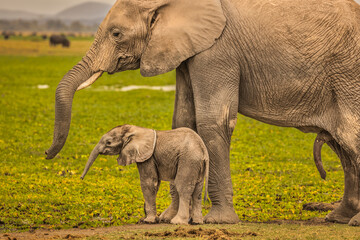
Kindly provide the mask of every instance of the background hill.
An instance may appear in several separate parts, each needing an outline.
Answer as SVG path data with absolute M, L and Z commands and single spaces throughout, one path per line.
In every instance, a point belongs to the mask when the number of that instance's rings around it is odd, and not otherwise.
M 64 10 L 53 16 L 53 18 L 62 20 L 66 22 L 73 21 L 77 20 L 86 23 L 100 23 L 104 18 L 111 7 L 111 5 L 105 3 L 93 2 L 86 2 Z
M 79 21 L 83 24 L 91 25 L 94 24 L 99 24 L 107 14 L 111 7 L 111 5 L 109 4 L 97 2 L 84 2 L 86 3 L 79 4 L 61 11 L 59 13 L 52 15 L 42 15 L 24 11 L 16 11 L 12 10 L 0 9 L 0 20 L 34 20 L 38 21 L 55 20 L 60 20 L 66 23 L 70 23 L 74 21 Z
M 9 20 L 15 20 L 19 19 L 26 20 L 31 20 L 38 19 L 42 17 L 41 15 L 29 12 L 24 11 L 10 10 L 0 9 L 0 19 Z

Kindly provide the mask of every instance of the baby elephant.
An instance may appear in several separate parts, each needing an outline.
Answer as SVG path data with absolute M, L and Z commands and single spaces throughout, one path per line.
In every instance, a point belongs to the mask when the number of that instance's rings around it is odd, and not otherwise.
M 130 125 L 123 125 L 114 128 L 104 135 L 94 149 L 91 154 L 81 177 L 82 180 L 99 154 L 108 155 L 119 155 L 117 160 L 119 164 L 125 166 L 133 163 L 137 164 L 141 182 L 141 187 L 145 201 L 145 206 L 144 206 L 146 218 L 143 220 L 147 223 L 154 223 L 157 221 L 156 212 L 156 196 L 161 180 L 170 181 L 174 187 L 172 189 L 172 203 L 160 216 L 160 221 L 176 224 L 188 224 L 190 220 L 194 224 L 203 224 L 201 199 L 204 177 L 206 180 L 204 201 L 206 198 L 209 167 L 209 158 L 207 150 L 202 140 L 193 130 L 186 128 L 181 128 L 165 131 L 158 131 Z M 189 209 L 192 201 L 191 214 Z

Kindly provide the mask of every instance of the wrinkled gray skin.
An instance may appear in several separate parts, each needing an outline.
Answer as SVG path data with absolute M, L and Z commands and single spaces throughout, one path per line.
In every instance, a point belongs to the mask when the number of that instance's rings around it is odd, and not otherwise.
M 156 195 L 160 185 L 160 180 L 171 181 L 173 188 L 171 205 L 160 215 L 159 220 L 163 222 L 170 222 L 173 224 L 188 224 L 189 218 L 193 224 L 203 224 L 201 198 L 204 178 L 206 178 L 205 196 L 204 201 L 206 198 L 208 173 L 209 167 L 209 156 L 205 145 L 199 135 L 189 128 L 182 128 L 166 131 L 155 131 L 150 129 L 129 125 L 124 125 L 115 128 L 104 135 L 91 153 L 81 178 L 83 179 L 93 163 L 99 154 L 108 155 L 119 155 L 118 160 L 119 165 L 125 166 L 136 162 L 138 169 L 141 183 L 141 187 L 145 201 L 145 211 L 146 217 L 143 222 L 149 223 L 153 223 L 157 222 L 156 209 Z M 190 203 L 192 204 L 191 211 L 189 211 Z
M 70 42 L 65 36 L 61 35 L 51 35 L 49 39 L 50 45 L 51 46 L 55 46 L 59 44 L 60 44 L 64 47 L 68 47 L 70 46 Z
M 334 139 L 326 143 L 339 155 L 345 174 L 345 189 L 341 205 L 325 217 L 328 221 L 360 225 L 360 217 L 360 7 L 352 0 L 151 0 L 118 0 L 114 5 L 100 26 L 92 46 L 83 59 L 66 74 L 59 84 L 56 92 L 55 121 L 53 144 L 47 152 L 47 158 L 51 159 L 61 150 L 67 138 L 70 125 L 72 101 L 75 91 L 87 87 L 105 72 L 111 73 L 138 68 L 143 76 L 152 76 L 176 69 L 176 96 L 172 128 L 187 127 L 194 129 L 203 139 L 210 157 L 209 195 L 213 205 L 205 219 L 206 223 L 237 223 L 238 219 L 233 207 L 233 196 L 229 157 L 231 135 L 235 127 L 238 113 L 273 125 L 297 128 L 304 132 L 320 133 L 325 130 Z

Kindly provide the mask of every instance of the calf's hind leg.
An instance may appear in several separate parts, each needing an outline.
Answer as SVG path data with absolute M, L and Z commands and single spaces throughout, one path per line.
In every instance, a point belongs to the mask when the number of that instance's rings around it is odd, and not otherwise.
M 194 191 L 192 195 L 192 199 L 191 218 L 191 224 L 203 224 L 202 207 L 202 195 L 203 183 L 203 179 L 202 181 L 196 184 Z
M 194 166 L 185 162 L 180 162 L 178 165 L 178 170 L 174 182 L 179 198 L 179 204 L 178 211 L 175 217 L 171 221 L 172 224 L 189 224 L 189 216 L 190 202 L 196 186 L 197 180 L 197 176 L 194 172 Z

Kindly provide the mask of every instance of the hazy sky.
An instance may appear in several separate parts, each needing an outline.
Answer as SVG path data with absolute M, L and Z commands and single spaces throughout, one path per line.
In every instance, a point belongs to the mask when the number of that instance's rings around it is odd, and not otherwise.
M 0 0 L 0 9 L 23 10 L 32 12 L 37 13 L 46 14 L 44 13 L 52 14 L 56 13 L 70 6 L 73 6 L 77 4 L 85 2 L 90 1 L 102 2 L 111 4 L 111 5 L 117 1 L 115 0 Z M 359 3 L 360 3 L 360 0 L 354 0 Z
M 96 2 L 100 2 L 112 4 L 116 2 L 116 0 L 0 0 L 0 9 L 21 10 L 37 13 L 46 14 L 46 13 L 51 14 L 57 13 L 62 10 L 68 7 L 73 6 L 85 2 L 91 1 Z

